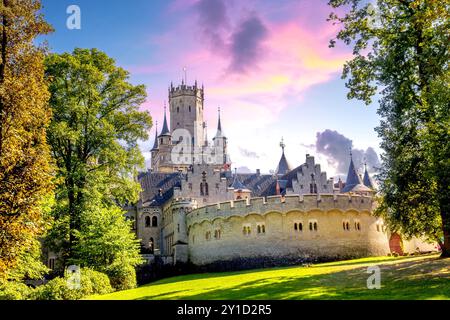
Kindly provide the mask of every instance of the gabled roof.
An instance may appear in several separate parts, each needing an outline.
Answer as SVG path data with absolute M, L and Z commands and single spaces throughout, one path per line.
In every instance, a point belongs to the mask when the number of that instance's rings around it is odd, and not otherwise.
M 230 186 L 230 187 L 235 189 L 236 190 L 245 190 L 252 191 L 246 187 L 240 180 L 236 172 L 234 176 L 233 182 Z

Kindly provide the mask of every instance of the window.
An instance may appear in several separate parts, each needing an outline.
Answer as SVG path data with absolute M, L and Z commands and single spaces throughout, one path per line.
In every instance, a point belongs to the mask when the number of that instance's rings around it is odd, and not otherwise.
M 204 194 L 203 183 L 200 183 L 200 195 L 203 196 L 204 196 Z
M 214 236 L 216 240 L 219 240 L 221 237 L 221 231 L 220 229 L 216 229 L 215 232 Z
M 146 228 L 150 228 L 151 224 L 151 221 L 149 216 L 146 216 L 145 219 L 145 226 Z
M 179 107 L 177 107 L 177 113 L 179 113 Z
M 205 195 L 208 196 L 209 194 L 209 190 L 208 183 L 205 183 Z
M 296 223 L 294 223 L 294 230 L 297 231 L 298 229 L 298 224 Z
M 313 224 L 311 221 L 309 224 L 309 230 L 312 231 L 313 229 Z
M 318 226 L 317 222 L 314 222 L 314 231 L 317 231 L 318 230 Z
M 380 226 L 378 223 L 376 226 L 377 232 L 380 232 Z
M 318 225 L 317 221 L 310 221 L 309 224 L 309 230 L 312 231 L 318 231 Z
M 359 230 L 361 230 L 361 226 L 359 221 L 355 221 L 354 226 L 355 226 L 355 230 L 361 231 Z
M 243 226 L 243 235 L 248 236 L 251 234 L 251 227 L 249 226 Z
M 211 233 L 210 231 L 206 232 L 205 237 L 205 238 L 207 241 L 211 240 Z
M 189 106 L 189 112 L 191 112 L 191 106 Z
M 343 221 L 343 228 L 345 231 L 349 231 L 350 229 L 350 225 L 348 221 Z
M 156 216 L 153 216 L 152 219 L 152 227 L 157 227 L 158 225 L 158 220 Z
M 303 229 L 303 224 L 301 223 L 299 223 L 298 228 L 299 226 L 299 231 L 302 231 Z
M 265 234 L 265 225 L 263 224 L 258 224 L 257 227 L 257 233 L 260 234 Z

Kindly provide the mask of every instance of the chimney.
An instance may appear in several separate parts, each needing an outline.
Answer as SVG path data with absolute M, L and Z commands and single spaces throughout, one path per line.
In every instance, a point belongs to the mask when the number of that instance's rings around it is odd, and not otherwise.
M 260 169 L 257 169 L 256 172 L 257 176 L 260 176 L 261 174 Z

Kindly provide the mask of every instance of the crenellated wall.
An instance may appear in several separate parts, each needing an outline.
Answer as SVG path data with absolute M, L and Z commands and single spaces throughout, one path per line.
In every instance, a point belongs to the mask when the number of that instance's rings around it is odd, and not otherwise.
M 375 204 L 371 197 L 342 195 L 322 195 L 289 195 L 285 197 L 275 196 L 265 198 L 254 198 L 249 200 L 229 201 L 196 209 L 187 214 L 186 219 L 188 231 L 189 258 L 192 263 L 200 265 L 236 259 L 255 259 L 266 258 L 311 260 L 386 255 L 389 251 L 388 239 L 383 227 L 383 221 L 372 214 Z M 348 221 L 348 230 L 342 226 Z

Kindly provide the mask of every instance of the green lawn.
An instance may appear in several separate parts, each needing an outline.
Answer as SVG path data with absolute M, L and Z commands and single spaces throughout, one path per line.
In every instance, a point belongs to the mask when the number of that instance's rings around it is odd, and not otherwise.
M 225 299 L 249 300 L 260 299 L 450 299 L 450 259 L 439 259 L 437 255 L 426 255 L 409 257 L 387 257 L 369 258 L 313 265 L 309 267 L 288 267 L 235 272 L 200 274 L 169 278 L 131 290 L 123 291 L 101 296 L 90 297 L 92 299 L 121 300 L 180 299 L 197 299 L 202 300 Z M 381 272 L 381 289 L 367 290 L 367 266 L 379 265 Z

